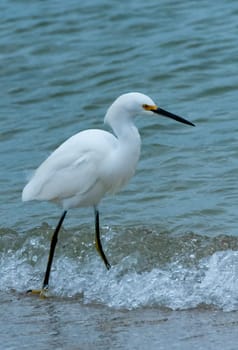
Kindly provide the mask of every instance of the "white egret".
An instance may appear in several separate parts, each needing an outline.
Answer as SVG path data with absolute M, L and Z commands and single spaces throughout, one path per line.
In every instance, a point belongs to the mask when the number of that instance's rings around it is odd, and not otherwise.
M 22 194 L 22 201 L 38 200 L 58 202 L 63 208 L 63 213 L 52 237 L 48 261 L 42 288 L 39 292 L 43 296 L 48 289 L 50 272 L 59 231 L 67 212 L 69 208 L 94 206 L 95 222 L 95 241 L 96 247 L 108 270 L 110 265 L 103 251 L 100 239 L 100 233 L 98 205 L 102 197 L 107 193 L 114 193 L 127 183 L 134 173 L 140 154 L 141 142 L 139 133 L 134 123 L 134 118 L 142 112 L 149 115 L 158 114 L 188 125 L 194 126 L 194 124 L 157 106 L 149 96 L 136 92 L 124 94 L 117 98 L 109 108 L 105 116 L 104 122 L 112 128 L 113 134 L 103 130 L 93 129 L 82 131 L 69 138 L 54 151 L 38 168 L 29 182 L 25 187 Z

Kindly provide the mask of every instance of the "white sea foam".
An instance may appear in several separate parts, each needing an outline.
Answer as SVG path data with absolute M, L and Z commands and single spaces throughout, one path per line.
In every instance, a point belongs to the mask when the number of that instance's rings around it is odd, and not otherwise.
M 195 308 L 204 305 L 215 307 L 227 311 L 238 310 L 238 252 L 229 250 L 216 252 L 210 256 L 202 259 L 194 266 L 184 266 L 178 261 L 171 262 L 161 268 L 156 267 L 149 270 L 139 272 L 129 266 L 130 256 L 124 259 L 109 271 L 103 266 L 98 256 L 92 254 L 83 260 L 79 258 L 63 256 L 58 256 L 55 260 L 50 282 L 50 291 L 53 296 L 64 297 L 74 297 L 81 296 L 84 304 L 97 303 L 118 309 L 132 309 L 144 307 L 166 307 L 176 310 Z M 37 288 L 41 286 L 46 261 L 44 256 L 29 260 L 25 247 L 17 251 L 9 251 L 1 253 L 0 262 L 1 273 L 0 278 L 0 287 L 2 291 L 14 289 L 18 292 L 23 292 L 29 288 Z

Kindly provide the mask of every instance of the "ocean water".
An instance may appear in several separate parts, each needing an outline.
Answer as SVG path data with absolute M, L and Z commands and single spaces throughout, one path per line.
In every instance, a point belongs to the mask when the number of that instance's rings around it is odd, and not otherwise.
M 148 344 L 150 349 L 202 348 L 214 349 L 222 343 L 225 349 L 234 349 L 237 337 L 233 331 L 238 321 L 238 253 L 237 208 L 238 204 L 237 177 L 238 173 L 237 72 L 238 41 L 237 32 L 238 3 L 234 0 L 187 2 L 161 0 L 121 2 L 98 1 L 82 2 L 71 0 L 64 2 L 58 0 L 46 1 L 2 0 L 0 4 L 1 18 L 0 29 L 0 145 L 1 170 L 0 175 L 1 212 L 0 233 L 0 292 L 4 323 L 0 324 L 0 332 L 4 337 L 5 349 L 16 349 L 22 343 L 27 350 L 34 344 L 34 325 L 55 323 L 57 329 L 50 330 L 43 340 L 39 334 L 48 328 L 40 328 L 37 340 L 38 348 L 65 349 L 92 348 L 139 349 Z M 70 210 L 59 238 L 50 283 L 50 298 L 46 301 L 24 295 L 27 288 L 40 288 L 44 274 L 51 236 L 62 209 L 49 203 L 21 203 L 21 191 L 34 170 L 58 145 L 72 135 L 86 128 L 105 128 L 103 120 L 106 110 L 117 96 L 128 91 L 138 91 L 148 94 L 159 106 L 184 117 L 196 124 L 195 129 L 164 118 L 139 116 L 136 120 L 142 139 L 142 152 L 136 175 L 120 193 L 104 198 L 100 206 L 103 247 L 113 268 L 107 272 L 95 250 L 93 212 L 91 208 Z M 181 336 L 177 324 L 191 329 Z M 63 324 L 67 324 L 68 337 L 62 335 Z M 160 329 L 171 337 L 156 336 Z M 63 308 L 67 309 L 67 318 L 63 317 Z M 135 340 L 144 332 L 140 343 Z M 211 326 L 208 333 L 204 321 Z M 25 325 L 33 327 L 26 333 Z M 81 336 L 76 330 L 79 325 Z M 108 340 L 114 334 L 113 342 Z M 198 323 L 201 331 L 197 334 Z M 92 341 L 87 340 L 90 333 Z

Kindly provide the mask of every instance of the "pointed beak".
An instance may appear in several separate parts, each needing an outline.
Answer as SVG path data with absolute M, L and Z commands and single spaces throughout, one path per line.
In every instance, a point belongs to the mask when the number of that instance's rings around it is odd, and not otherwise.
M 157 114 L 159 114 L 166 117 L 170 118 L 177 121 L 191 126 L 195 126 L 196 125 L 191 122 L 187 120 L 186 119 L 174 114 L 167 111 L 159 107 L 157 107 L 152 109 L 151 110 L 151 111 Z

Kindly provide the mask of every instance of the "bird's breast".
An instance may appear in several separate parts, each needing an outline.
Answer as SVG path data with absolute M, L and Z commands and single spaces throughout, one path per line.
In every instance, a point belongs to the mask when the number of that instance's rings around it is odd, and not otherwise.
M 140 154 L 140 146 L 138 143 L 138 146 L 131 149 L 124 146 L 126 145 L 120 146 L 109 155 L 103 164 L 102 174 L 102 178 L 105 182 L 105 186 L 108 188 L 108 192 L 114 193 L 118 191 L 122 187 L 127 184 L 131 177 L 134 175 L 139 158 Z

